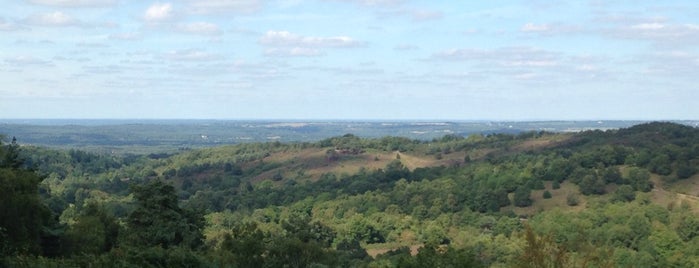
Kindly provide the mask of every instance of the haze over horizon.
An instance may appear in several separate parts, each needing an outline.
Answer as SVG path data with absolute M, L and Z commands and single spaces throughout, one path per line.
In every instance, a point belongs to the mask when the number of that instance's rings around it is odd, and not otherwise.
M 699 72 L 699 7 L 694 1 L 544 1 L 540 0 L 494 1 L 313 0 L 186 0 L 142 1 L 114 0 L 10 0 L 0 12 L 0 118 L 93 119 L 273 119 L 314 120 L 343 119 L 402 120 L 696 120 L 699 113 L 697 79 Z

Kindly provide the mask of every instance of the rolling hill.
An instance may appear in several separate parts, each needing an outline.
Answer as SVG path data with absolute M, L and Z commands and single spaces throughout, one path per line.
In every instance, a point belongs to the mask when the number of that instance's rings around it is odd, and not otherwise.
M 674 123 L 654 122 L 621 129 L 560 133 L 537 131 L 508 134 L 448 135 L 430 140 L 416 140 L 398 137 L 363 138 L 350 134 L 328 138 L 315 142 L 281 142 L 249 143 L 144 155 L 124 155 L 102 154 L 73 150 L 66 151 L 26 146 L 22 147 L 25 163 L 46 177 L 40 186 L 44 201 L 65 228 L 72 230 L 89 204 L 97 204 L 120 222 L 124 232 L 129 233 L 128 221 L 140 204 L 134 201 L 133 189 L 159 181 L 173 186 L 181 207 L 205 215 L 204 246 L 193 252 L 238 265 L 240 260 L 255 255 L 261 262 L 272 261 L 278 245 L 287 245 L 286 252 L 298 247 L 315 252 L 306 265 L 392 267 L 429 260 L 447 262 L 452 260 L 494 267 L 517 266 L 531 254 L 565 254 L 565 263 L 571 266 L 637 266 L 699 265 L 699 225 L 696 214 L 699 208 L 699 129 Z M 259 252 L 237 253 L 230 248 L 248 239 L 259 240 Z M 319 257 L 325 254 L 336 256 L 335 262 Z M 117 253 L 112 249 L 101 253 L 107 258 Z M 538 242 L 548 246 L 533 247 Z

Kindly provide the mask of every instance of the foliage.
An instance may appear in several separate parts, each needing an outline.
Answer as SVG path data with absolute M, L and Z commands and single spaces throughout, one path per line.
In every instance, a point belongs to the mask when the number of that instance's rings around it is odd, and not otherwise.
M 124 243 L 134 247 L 159 247 L 166 249 L 173 247 L 181 247 L 191 249 L 198 249 L 203 243 L 202 229 L 205 223 L 203 217 L 195 212 L 180 208 L 174 187 L 159 180 L 154 180 L 143 185 L 133 185 L 133 193 L 137 203 L 137 208 L 127 217 L 127 233 Z
M 674 182 L 679 186 L 694 183 L 699 154 L 699 136 L 694 128 L 664 123 L 652 123 L 625 129 L 562 134 L 531 132 L 515 135 L 491 133 L 466 137 L 450 135 L 427 142 L 395 137 L 368 139 L 350 134 L 310 143 L 254 143 L 149 155 L 115 155 L 73 150 L 60 151 L 27 146 L 7 145 L 0 147 L 0 179 L 3 200 L 0 233 L 3 256 L 0 266 L 61 267 L 487 267 L 693 267 L 699 265 L 699 226 L 695 212 L 698 204 L 690 194 L 673 196 Z M 17 206 L 36 208 L 31 212 L 11 209 Z
M 518 187 L 516 191 L 514 193 L 514 205 L 520 207 L 526 207 L 531 205 L 533 201 L 530 197 L 531 195 L 531 190 L 527 187 Z
M 547 190 L 543 192 L 542 197 L 542 198 L 547 199 L 553 198 L 552 197 L 552 195 L 550 191 Z
M 23 167 L 23 162 L 19 155 L 19 146 L 14 138 L 11 144 L 5 145 L 0 142 L 0 257 L 17 254 L 39 254 L 43 252 L 41 241 L 47 237 L 44 229 L 51 225 L 49 209 L 41 202 L 38 190 L 38 186 L 42 178 L 34 172 Z

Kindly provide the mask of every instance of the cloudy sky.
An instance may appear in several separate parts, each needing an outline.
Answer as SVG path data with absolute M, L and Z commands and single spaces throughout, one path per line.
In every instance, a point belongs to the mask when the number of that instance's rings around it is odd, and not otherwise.
M 2 0 L 0 15 L 0 118 L 139 118 L 278 119 L 379 119 L 460 120 L 699 119 L 699 5 L 694 0 L 674 1 L 628 0 L 611 1 L 599 0 L 553 1 L 545 0 L 451 1 L 368 0 L 162 0 Z

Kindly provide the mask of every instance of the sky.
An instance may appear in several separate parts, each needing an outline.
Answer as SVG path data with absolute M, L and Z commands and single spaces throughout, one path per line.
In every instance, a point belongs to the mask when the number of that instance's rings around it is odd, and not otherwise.
M 693 0 L 676 1 L 624 0 L 558 0 L 428 1 L 392 0 L 171 0 L 0 0 L 0 118 L 231 119 L 264 119 L 487 120 L 699 120 L 699 5 Z

